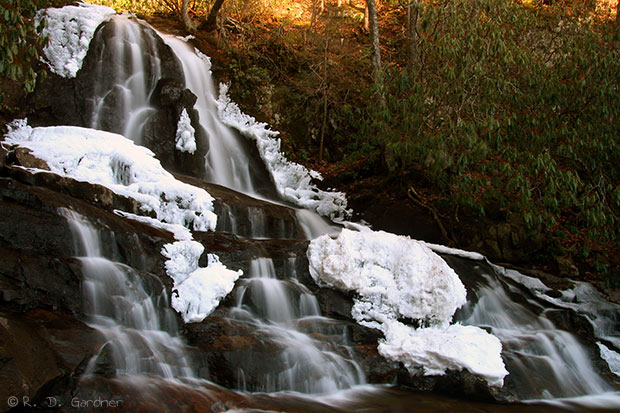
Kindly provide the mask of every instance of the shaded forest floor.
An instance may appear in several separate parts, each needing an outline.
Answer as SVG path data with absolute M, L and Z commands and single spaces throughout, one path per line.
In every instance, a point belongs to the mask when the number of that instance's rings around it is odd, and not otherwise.
M 595 246 L 588 255 L 557 248 L 557 236 L 533 231 L 501 208 L 488 209 L 484 215 L 460 205 L 453 187 L 438 185 L 424 164 L 415 162 L 395 168 L 389 165 L 393 156 L 383 140 L 383 124 L 377 125 L 373 107 L 378 100 L 372 82 L 368 33 L 364 28 L 364 2 L 360 0 L 343 1 L 340 6 L 335 1 L 326 1 L 324 10 L 319 9 L 319 1 L 266 0 L 256 1 L 226 0 L 215 31 L 211 32 L 198 31 L 192 43 L 212 58 L 212 72 L 217 80 L 229 83 L 232 98 L 246 112 L 280 132 L 282 148 L 287 158 L 320 172 L 324 178 L 320 186 L 345 192 L 355 213 L 354 219 L 363 219 L 380 229 L 428 241 L 481 252 L 497 263 L 506 263 L 535 275 L 553 274 L 593 282 L 620 299 L 620 293 L 613 287 L 620 279 L 620 257 L 617 240 Z M 392 74 L 402 72 L 407 65 L 407 8 L 394 2 L 381 2 L 379 6 L 379 22 L 382 55 L 388 83 Z M 563 0 L 550 7 L 535 0 L 525 0 L 519 3 L 544 17 L 556 12 L 574 19 L 591 18 L 607 21 L 615 14 L 611 0 L 583 2 L 579 9 L 573 8 L 575 2 Z M 151 3 L 119 2 L 158 29 L 183 36 L 187 35 L 179 17 L 169 12 L 149 8 Z M 205 18 L 208 1 L 196 1 L 195 22 Z M 571 248 L 585 243 L 585 233 L 576 231 L 569 239 Z M 598 257 L 604 257 L 605 267 L 615 268 L 615 273 L 599 272 Z M 1 113 L 3 119 L 25 111 L 21 109 Z M 395 125 L 392 132 L 400 133 Z
M 195 45 L 212 58 L 214 76 L 220 81 L 230 83 L 230 94 L 243 110 L 280 132 L 283 150 L 288 158 L 320 172 L 325 177 L 320 186 L 345 191 L 358 219 L 365 219 L 375 228 L 447 245 L 480 251 L 496 262 L 505 263 L 535 275 L 547 273 L 593 282 L 617 296 L 608 274 L 601 274 L 595 267 L 593 258 L 569 253 L 558 253 L 547 237 L 528 230 L 521 222 L 498 211 L 489 211 L 482 216 L 446 201 L 446 189 L 438 187 L 421 165 L 399 170 L 389 168 L 385 149 L 378 138 L 363 140 L 370 132 L 364 129 L 372 121 L 368 109 L 377 99 L 372 83 L 368 32 L 364 28 L 364 10 L 362 1 L 343 2 L 340 7 L 335 2 L 326 2 L 323 12 L 314 7 L 312 2 L 273 1 L 268 8 L 224 9 L 217 30 L 211 33 L 196 32 Z M 405 7 L 384 4 L 379 8 L 382 59 L 388 75 L 407 66 L 407 12 Z M 144 16 L 150 23 L 165 30 L 184 34 L 183 26 L 172 16 Z M 600 3 L 583 12 L 602 20 L 610 18 L 612 4 Z M 526 6 L 544 13 L 554 11 L 537 2 L 527 2 Z M 620 260 L 612 246 L 610 261 L 612 265 Z

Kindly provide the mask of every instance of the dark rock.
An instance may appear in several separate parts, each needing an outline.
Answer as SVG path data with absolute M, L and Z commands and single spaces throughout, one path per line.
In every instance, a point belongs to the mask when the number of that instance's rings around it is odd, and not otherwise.
M 76 319 L 54 311 L 37 310 L 23 314 L 0 311 L 0 360 L 4 361 L 0 365 L 0 396 L 5 402 L 11 396 L 16 397 L 20 400 L 37 400 L 37 396 L 49 382 L 57 380 L 61 377 L 71 375 L 96 352 L 103 340 L 97 332 Z
M 117 73 L 122 73 L 124 67 L 131 67 L 131 61 L 132 57 L 130 53 L 125 54 L 124 59 L 119 60 L 115 58 L 116 26 L 124 23 L 112 20 L 101 25 L 95 33 L 82 67 L 75 79 L 75 94 L 76 104 L 83 120 L 82 126 L 90 126 L 93 122 L 93 115 L 97 106 L 102 108 L 98 117 L 98 121 L 102 128 L 108 131 L 119 133 L 123 131 L 128 110 L 119 103 L 121 101 L 119 94 L 123 92 L 117 86 Z M 160 76 L 175 79 L 183 79 L 183 71 L 180 63 L 168 46 L 147 25 L 140 25 L 140 35 L 144 40 L 144 46 L 141 51 L 144 61 L 151 62 L 145 66 L 143 75 L 147 95 L 153 90 Z M 157 55 L 160 59 L 153 59 Z
M 559 275 L 566 277 L 575 278 L 579 277 L 579 270 L 570 256 L 559 256 L 555 258 L 558 269 Z
M 417 206 L 412 205 L 412 202 L 406 199 L 395 200 L 388 197 L 378 196 L 374 190 L 369 194 L 358 199 L 353 199 L 350 206 L 359 214 L 361 218 L 372 224 L 373 229 L 378 230 L 382 230 L 396 234 L 409 236 L 414 239 L 423 240 L 434 243 L 445 244 L 450 240 L 444 239 L 438 226 L 427 211 Z
M 194 107 L 197 97 L 177 80 L 169 78 L 160 78 L 151 96 L 151 103 L 157 110 L 146 122 L 143 132 L 143 144 L 154 152 L 156 156 L 166 169 L 194 176 L 205 176 L 205 156 L 208 150 L 207 139 L 199 122 L 199 116 Z M 182 152 L 176 149 L 176 135 L 177 125 L 183 110 L 187 111 L 194 129 L 197 148 L 194 153 Z
M 19 165 L 28 168 L 34 168 L 49 171 L 50 169 L 46 162 L 32 155 L 31 150 L 27 148 L 17 148 L 15 151 L 15 155 Z
M 476 234 L 469 242 L 467 249 L 483 251 L 492 261 L 509 262 L 523 262 L 530 261 L 534 254 L 542 249 L 544 245 L 541 236 L 536 231 L 528 230 L 516 215 L 512 215 L 506 222 L 490 223 L 482 234 Z
M 263 390 L 265 375 L 276 372 L 283 367 L 279 356 L 283 349 L 266 333 L 247 323 L 228 318 L 218 317 L 209 317 L 202 322 L 186 325 L 186 336 L 189 344 L 200 350 L 192 357 L 199 362 L 202 374 L 208 372 L 208 379 L 230 388 L 243 388 L 249 390 Z
M 215 198 L 214 209 L 218 217 L 217 232 L 230 232 L 243 237 L 248 237 L 286 239 L 306 239 L 304 232 L 297 220 L 296 213 L 294 208 L 254 198 L 216 184 L 205 182 L 199 179 L 177 174 L 176 178 L 187 183 L 204 189 Z

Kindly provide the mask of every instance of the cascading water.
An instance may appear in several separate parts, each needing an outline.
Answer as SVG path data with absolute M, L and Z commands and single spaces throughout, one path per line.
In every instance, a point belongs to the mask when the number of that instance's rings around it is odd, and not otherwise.
M 242 280 L 237 292 L 236 305 L 231 310 L 231 316 L 236 319 L 245 321 L 253 325 L 271 339 L 275 345 L 281 348 L 280 363 L 271 371 L 263 373 L 261 388 L 248 388 L 243 383 L 246 374 L 241 367 L 238 373 L 243 388 L 247 390 L 271 391 L 292 390 L 307 393 L 332 393 L 341 389 L 346 389 L 365 382 L 364 374 L 356 361 L 348 354 L 339 354 L 338 350 L 346 352 L 348 344 L 344 328 L 330 328 L 330 320 L 321 316 L 319 306 L 313 294 L 286 269 L 293 266 L 285 267 L 285 279 L 277 279 L 273 261 L 268 258 L 259 258 L 251 262 L 249 278 Z M 325 343 L 312 337 L 313 334 L 328 336 L 333 340 Z
M 506 383 L 516 394 L 522 400 L 574 399 L 575 403 L 587 404 L 595 401 L 597 397 L 604 397 L 617 391 L 598 372 L 592 361 L 597 355 L 588 350 L 578 338 L 567 331 L 558 328 L 551 318 L 563 309 L 550 307 L 543 301 L 530 296 L 524 286 L 502 275 L 506 270 L 500 267 L 483 264 L 473 266 L 469 263 L 463 265 L 463 260 L 455 257 L 445 258 L 461 275 L 470 292 L 468 303 L 457 314 L 457 320 L 465 324 L 474 325 L 487 329 L 501 340 L 503 359 L 510 374 L 506 378 Z M 617 392 L 614 400 L 610 402 L 614 405 L 620 405 Z M 515 277 L 528 278 L 513 270 Z M 517 302 L 513 297 L 524 297 Z M 615 305 L 614 312 L 618 312 L 620 308 Z
M 242 138 L 231 129 L 222 123 L 217 116 L 216 103 L 216 90 L 210 73 L 211 67 L 208 57 L 196 54 L 195 49 L 183 41 L 173 36 L 161 35 L 181 61 L 186 80 L 186 85 L 197 97 L 196 108 L 199 113 L 201 126 L 208 137 L 208 150 L 206 158 L 207 179 L 211 181 L 235 190 L 252 195 L 257 195 L 252 177 L 251 163 L 247 151 L 242 143 Z
M 139 145 L 145 145 L 145 126 L 156 112 L 151 101 L 153 93 L 165 74 L 176 62 L 165 61 L 177 59 L 184 77 L 185 85 L 197 98 L 194 106 L 199 116 L 198 146 L 205 146 L 204 175 L 199 178 L 257 198 L 280 204 L 284 204 L 269 181 L 268 174 L 261 163 L 250 155 L 248 148 L 254 144 L 223 123 L 217 114 L 216 89 L 212 78 L 209 58 L 201 54 L 186 42 L 174 36 L 157 33 L 145 24 L 130 16 L 120 15 L 112 18 L 95 36 L 92 47 L 96 53 L 97 68 L 94 83 L 93 96 L 87 98 L 91 103 L 92 110 L 90 124 L 92 128 L 118 133 L 132 140 Z M 298 219 L 309 239 L 326 232 L 337 233 L 338 228 L 314 212 L 307 210 L 297 210 Z M 258 212 L 248 213 L 253 237 L 278 237 L 278 234 L 265 234 L 265 218 Z M 172 50 L 172 54 L 164 58 L 155 37 L 159 35 Z M 236 227 L 235 217 L 230 217 L 230 227 Z
M 84 309 L 89 325 L 99 331 L 107 341 L 97 356 L 92 359 L 86 371 L 87 375 L 97 372 L 100 357 L 110 357 L 111 365 L 117 375 L 153 374 L 168 379 L 179 377 L 194 377 L 189 358 L 183 352 L 184 342 L 178 335 L 178 327 L 168 301 L 166 290 L 158 280 L 152 280 L 153 286 L 145 285 L 141 277 L 129 266 L 109 260 L 103 256 L 99 232 L 82 217 L 68 210 L 64 213 L 73 231 L 84 275 L 83 289 L 84 299 Z
M 247 385 L 249 372 L 238 366 L 238 387 L 249 391 L 268 391 L 291 390 L 310 393 L 329 393 L 364 383 L 364 376 L 354 358 L 347 353 L 347 334 L 343 327 L 337 327 L 321 314 L 315 297 L 289 271 L 278 278 L 272 261 L 266 257 L 252 261 L 249 277 L 238 281 L 235 305 L 230 310 L 230 318 L 251 326 L 279 349 L 278 363 L 262 374 L 259 385 Z M 476 274 L 471 282 L 465 282 L 472 298 L 467 306 L 458 313 L 457 319 L 464 323 L 484 327 L 500 338 L 504 347 L 504 360 L 510 372 L 506 384 L 522 399 L 564 398 L 606 393 L 613 389 L 598 373 L 591 361 L 592 356 L 573 334 L 558 329 L 544 309 L 542 302 L 527 298 L 527 303 L 515 301 L 514 296 L 524 291 L 491 270 L 472 267 L 471 263 L 448 257 L 447 261 L 455 268 L 468 267 L 467 271 Z M 118 372 L 129 374 L 150 373 L 166 377 L 192 376 L 187 357 L 178 349 L 184 348 L 171 319 L 163 309 L 169 307 L 161 287 L 154 300 L 139 282 L 136 274 L 126 267 L 102 257 L 96 235 L 79 218 L 71 218 L 72 225 L 81 238 L 85 256 L 81 258 L 85 269 L 85 291 L 90 323 L 110 340 L 109 348 Z M 133 19 L 118 16 L 106 25 L 116 33 L 107 42 L 99 59 L 101 72 L 115 68 L 116 74 L 112 82 L 97 81 L 93 103 L 92 127 L 121 133 L 138 143 L 142 142 L 142 127 L 155 110 L 150 106 L 149 98 L 161 76 L 161 59 L 154 44 L 155 34 Z M 260 197 L 253 178 L 252 163 L 242 137 L 221 122 L 216 113 L 215 87 L 211 78 L 208 58 L 197 54 L 191 46 L 176 37 L 161 35 L 182 64 L 186 85 L 198 98 L 196 105 L 203 134 L 208 140 L 205 179 L 244 193 Z M 309 238 L 339 231 L 313 212 L 298 209 L 297 217 Z M 262 238 L 279 237 L 268 232 L 257 212 L 247 237 Z M 227 227 L 236 232 L 235 217 L 229 213 Z M 610 336 L 608 342 L 613 343 L 616 337 L 606 332 Z M 108 124 L 106 119 L 116 119 L 115 124 Z
M 97 58 L 97 72 L 94 80 L 95 88 L 92 99 L 93 111 L 90 124 L 92 128 L 118 133 L 132 140 L 137 144 L 142 144 L 142 130 L 146 121 L 155 110 L 149 103 L 149 97 L 161 76 L 161 61 L 157 48 L 157 40 L 152 32 L 144 30 L 126 16 L 117 16 L 106 25 L 104 30 L 113 33 L 108 37 Z M 103 42 L 104 32 L 100 30 L 93 42 Z
M 321 317 L 315 297 L 291 275 L 285 280 L 277 280 L 271 260 L 264 258 L 251 262 L 251 278 L 242 281 L 238 292 L 239 304 L 232 312 L 234 317 L 240 317 L 269 337 L 281 350 L 279 364 L 272 373 L 265 373 L 260 388 L 248 389 L 244 382 L 243 368 L 239 369 L 239 384 L 242 389 L 268 391 L 292 390 L 309 393 L 327 393 L 364 383 L 364 373 L 347 351 L 346 333 L 342 328 L 334 330 L 327 319 Z M 95 88 L 96 93 L 92 124 L 94 128 L 120 132 L 138 144 L 142 142 L 142 127 L 155 111 L 148 102 L 161 74 L 161 60 L 152 41 L 153 32 L 132 18 L 116 15 L 93 41 L 105 43 L 98 61 L 114 67 L 115 76 L 100 76 Z M 245 139 L 221 122 L 217 115 L 215 88 L 210 73 L 210 64 L 207 57 L 196 53 L 195 49 L 176 37 L 161 34 L 181 62 L 187 86 L 197 97 L 195 107 L 198 111 L 202 130 L 208 141 L 205 180 L 257 197 L 263 197 L 258 189 Z M 109 314 L 109 302 L 92 309 L 93 324 L 113 342 L 113 352 L 127 355 L 126 360 L 117 361 L 119 370 L 128 373 L 152 372 L 165 377 L 188 376 L 190 372 L 162 368 L 169 363 L 160 361 L 156 347 L 161 346 L 151 338 L 146 339 L 144 331 L 160 331 L 159 322 L 152 320 L 145 326 L 141 318 L 124 326 L 128 318 L 125 314 Z M 111 271 L 116 265 L 102 258 L 92 258 L 99 253 L 94 252 L 85 261 L 97 261 L 85 266 L 89 279 L 84 286 L 93 303 L 107 300 L 106 295 L 118 298 L 114 301 L 149 303 L 150 299 L 144 296 L 132 297 L 120 296 L 114 289 L 126 282 L 123 271 Z M 254 238 L 277 238 L 287 233 L 271 234 L 264 222 L 267 218 L 260 207 L 249 207 L 249 227 L 244 235 Z M 302 227 L 310 237 L 329 231 L 334 232 L 335 228 L 313 212 L 300 210 L 297 214 L 304 223 Z M 131 361 L 145 357 L 135 357 L 138 351 L 152 352 L 156 361 L 150 366 L 137 366 Z M 335 344 L 311 338 L 312 332 L 337 337 Z M 233 214 L 226 214 L 226 227 L 235 232 L 237 225 Z M 107 124 L 101 120 L 111 118 L 105 111 L 119 110 L 120 114 L 112 116 L 116 123 Z M 153 309 L 141 308 L 142 315 L 151 314 Z M 103 30 L 113 32 L 112 36 L 102 36 Z M 254 302 L 249 308 L 243 297 Z M 298 327 L 299 323 L 304 324 L 305 333 Z M 74 219 L 74 226 L 84 226 Z M 115 281 L 105 281 L 100 274 Z M 101 64 L 99 70 L 109 70 Z

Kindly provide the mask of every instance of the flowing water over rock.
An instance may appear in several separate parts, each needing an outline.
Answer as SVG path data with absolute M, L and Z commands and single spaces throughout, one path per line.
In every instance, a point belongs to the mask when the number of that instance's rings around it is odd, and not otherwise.
M 131 267 L 104 257 L 99 232 L 82 217 L 71 211 L 65 211 L 78 245 L 77 250 L 84 254 L 80 257 L 83 267 L 84 278 L 83 287 L 85 311 L 89 325 L 101 332 L 107 341 L 101 348 L 98 355 L 89 362 L 85 375 L 101 374 L 100 367 L 115 369 L 113 375 L 153 374 L 168 379 L 178 377 L 194 377 L 190 361 L 183 350 L 185 345 L 179 334 L 176 318 L 171 308 L 165 287 L 155 278 L 151 278 L 151 285 L 145 285 L 143 278 Z
M 196 403 L 213 403 L 225 391 L 210 383 L 208 392 L 201 391 L 205 378 L 243 392 L 269 392 L 274 394 L 251 396 L 226 393 L 236 406 L 287 407 L 294 411 L 358 411 L 366 402 L 372 411 L 402 410 L 405 397 L 399 390 L 365 386 L 367 382 L 385 384 L 397 381 L 416 388 L 478 397 L 476 384 L 451 371 L 445 379 L 407 377 L 404 368 L 377 355 L 377 332 L 351 322 L 352 296 L 319 287 L 310 278 L 303 240 L 327 233 L 336 236 L 340 228 L 309 210 L 294 208 L 279 197 L 253 143 L 221 122 L 217 115 L 216 94 L 208 60 L 183 41 L 171 36 L 160 35 L 132 17 L 117 16 L 98 30 L 86 60 L 95 68 L 91 86 L 83 86 L 88 116 L 84 126 L 118 132 L 151 149 L 166 167 L 189 176 L 187 182 L 209 181 L 227 188 L 212 186 L 219 220 L 216 233 L 195 234 L 195 238 L 220 256 L 229 267 L 246 271 L 228 298 L 202 323 L 187 324 L 182 331 L 190 345 L 186 345 L 169 302 L 170 288 L 163 280 L 129 265 L 126 254 L 113 246 L 129 242 L 116 240 L 113 231 L 95 230 L 88 220 L 66 211 L 76 241 L 81 271 L 85 319 L 106 341 L 84 367 L 83 374 L 98 391 L 140 393 L 138 383 L 122 381 L 139 375 L 147 388 L 155 387 L 169 395 L 191 394 Z M 619 408 L 618 379 L 601 358 L 597 342 L 613 353 L 620 351 L 620 306 L 597 299 L 585 286 L 559 295 L 527 278 L 480 261 L 444 255 L 468 288 L 468 302 L 455 316 L 456 321 L 482 327 L 501 339 L 504 360 L 509 372 L 503 389 L 492 394 L 499 400 L 572 399 L 564 404 Z M 197 151 L 192 155 L 174 150 L 175 126 L 183 109 L 187 111 L 196 131 Z M 50 185 L 51 178 L 23 178 L 25 173 L 16 167 L 10 172 L 30 185 Z M 90 201 L 93 196 L 54 182 L 54 189 Z M 10 201 L 27 199 L 8 184 L 3 192 Z M 318 402 L 290 392 L 321 394 Z M 183 378 L 186 384 L 160 383 L 159 379 Z M 211 404 L 223 411 L 231 406 Z M 113 378 L 103 384 L 97 381 L 102 377 Z M 113 199 L 106 209 L 116 209 Z M 142 394 L 144 404 L 153 403 Z
M 568 330 L 580 323 L 588 325 L 587 318 L 580 319 L 573 311 L 564 309 L 561 305 L 550 305 L 555 299 L 543 294 L 552 290 L 538 280 L 482 261 L 477 266 L 456 257 L 445 257 L 449 264 L 456 268 L 469 290 L 468 303 L 457 312 L 456 319 L 465 324 L 477 325 L 489 330 L 502 341 L 502 356 L 509 372 L 505 386 L 511 388 L 520 400 L 571 400 L 575 405 L 618 407 L 620 394 L 608 379 L 613 377 L 593 345 L 583 341 L 589 337 L 579 337 Z M 598 305 L 605 305 L 611 311 L 606 315 L 599 313 L 599 317 L 609 320 L 605 325 L 613 324 L 619 313 L 620 306 L 609 303 L 599 297 Z M 600 335 L 595 326 L 592 335 Z M 554 320 L 564 323 L 559 327 Z M 612 335 L 618 334 L 617 325 Z M 578 300 L 572 305 L 579 307 Z
M 307 393 L 331 393 L 365 383 L 364 373 L 350 352 L 343 355 L 338 353 L 339 349 L 347 350 L 349 344 L 346 329 L 336 326 L 330 326 L 331 320 L 321 316 L 317 300 L 307 287 L 297 281 L 290 269 L 295 267 L 289 264 L 285 270 L 285 279 L 278 279 L 272 260 L 268 258 L 259 258 L 251 262 L 248 278 L 241 281 L 236 294 L 236 304 L 231 310 L 231 316 L 236 319 L 246 321 L 265 333 L 273 343 L 283 350 L 279 357 L 279 362 L 273 372 L 263 372 L 260 388 L 249 388 L 245 383 L 245 373 L 242 366 L 239 367 L 239 377 L 242 390 L 269 391 L 292 390 Z

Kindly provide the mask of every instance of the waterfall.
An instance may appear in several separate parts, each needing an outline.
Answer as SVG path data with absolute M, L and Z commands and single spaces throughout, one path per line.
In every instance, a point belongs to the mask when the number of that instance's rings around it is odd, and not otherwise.
M 147 285 L 141 276 L 129 266 L 110 260 L 104 256 L 99 232 L 82 217 L 67 209 L 64 214 L 67 218 L 76 241 L 76 246 L 82 266 L 84 278 L 83 285 L 84 309 L 89 325 L 100 332 L 107 341 L 98 353 L 90 362 L 85 374 L 95 374 L 101 368 L 100 364 L 109 364 L 114 370 L 116 375 L 152 374 L 168 379 L 194 376 L 188 356 L 182 351 L 185 345 L 179 334 L 176 319 L 170 307 L 166 290 L 159 280 L 149 280 L 151 285 Z
M 318 303 L 314 295 L 302 284 L 298 282 L 290 269 L 291 265 L 285 267 L 284 279 L 278 279 L 273 262 L 270 258 L 257 258 L 250 263 L 250 277 L 242 281 L 236 295 L 236 304 L 231 310 L 231 317 L 249 322 L 272 340 L 274 344 L 283 349 L 280 355 L 280 364 L 270 371 L 262 373 L 260 388 L 244 388 L 244 390 L 274 391 L 291 390 L 307 393 L 330 393 L 365 383 L 364 375 L 359 365 L 350 354 L 339 354 L 339 350 L 347 350 L 349 344 L 345 329 L 330 326 L 330 320 L 321 316 Z M 321 335 L 330 337 L 333 341 L 327 342 L 318 340 L 312 335 Z M 241 366 L 239 373 L 240 378 L 245 378 L 246 374 Z
M 236 367 L 237 388 L 247 391 L 291 391 L 327 394 L 366 383 L 364 374 L 352 354 L 346 327 L 322 315 L 316 297 L 297 278 L 291 264 L 278 272 L 272 258 L 260 257 L 251 262 L 247 277 L 238 281 L 227 316 L 265 338 L 278 353 L 276 361 L 262 372 L 249 371 L 241 359 Z M 484 328 L 498 337 L 503 344 L 503 359 L 509 370 L 508 385 L 522 400 L 557 399 L 609 394 L 615 390 L 600 374 L 592 359 L 597 357 L 574 335 L 559 328 L 553 320 L 549 311 L 544 310 L 549 303 L 522 297 L 524 289 L 505 279 L 496 271 L 484 269 L 466 260 L 447 256 L 446 260 L 464 278 L 462 267 L 474 274 L 466 285 L 469 291 L 469 303 L 457 314 L 456 321 Z M 146 285 L 136 271 L 103 253 L 99 233 L 80 216 L 67 215 L 76 236 L 80 241 L 78 248 L 84 271 L 84 304 L 90 325 L 102 333 L 108 342 L 89 366 L 88 372 L 94 374 L 108 355 L 117 374 L 152 374 L 168 378 L 194 376 L 184 351 L 163 285 L 153 280 L 152 285 Z M 91 127 L 120 133 L 140 144 L 145 123 L 155 111 L 148 101 L 162 74 L 162 60 L 155 45 L 157 34 L 133 19 L 118 15 L 103 29 L 113 31 L 98 59 L 100 64 L 93 98 Z M 216 112 L 216 95 L 208 59 L 185 42 L 173 36 L 161 35 L 183 67 L 185 85 L 198 97 L 195 106 L 200 119 L 200 131 L 206 139 L 205 175 L 200 178 L 258 198 L 290 206 L 276 196 L 267 196 L 259 188 L 248 144 L 243 136 L 221 122 Z M 340 229 L 312 211 L 296 208 L 295 215 L 309 239 L 326 233 L 337 234 Z M 262 209 L 250 207 L 250 229 L 243 236 L 249 238 L 285 238 L 285 231 L 275 234 L 269 232 Z M 227 230 L 237 234 L 238 225 L 230 209 L 222 208 Z M 608 330 L 609 342 L 617 343 L 617 333 Z M 104 80 L 103 71 L 113 71 L 113 81 Z M 94 42 L 104 41 L 100 31 Z
M 207 179 L 224 186 L 254 196 L 259 195 L 255 188 L 252 177 L 251 162 L 241 136 L 237 134 L 230 128 L 223 124 L 217 116 L 216 103 L 216 89 L 210 73 L 211 69 L 210 63 L 207 57 L 203 55 L 199 56 L 189 44 L 173 36 L 162 35 L 163 40 L 171 47 L 175 54 L 181 61 L 186 80 L 186 87 L 192 91 L 198 98 L 195 106 L 199 113 L 201 125 L 208 139 L 208 150 L 206 158 Z
M 600 374 L 593 361 L 597 358 L 577 336 L 557 326 L 551 319 L 564 317 L 561 308 L 551 307 L 545 301 L 529 295 L 525 286 L 517 282 L 530 279 L 514 271 L 513 279 L 506 276 L 507 270 L 497 266 L 477 265 L 455 257 L 445 257 L 449 264 L 457 268 L 469 291 L 468 303 L 457 314 L 457 320 L 465 324 L 474 325 L 484 328 L 499 338 L 502 343 L 502 356 L 509 372 L 505 384 L 511 387 L 520 400 L 555 400 L 572 399 L 575 404 L 595 402 L 598 397 L 610 405 L 620 405 L 619 394 Z M 611 314 L 620 312 L 620 306 L 615 306 Z
M 91 98 L 93 109 L 90 125 L 93 128 L 118 133 L 132 140 L 137 144 L 142 144 L 142 130 L 146 121 L 156 110 L 149 105 L 149 98 L 161 75 L 161 61 L 157 49 L 157 40 L 152 31 L 145 30 L 126 16 L 116 16 L 95 36 L 94 43 L 103 42 L 104 30 L 112 33 L 97 57 L 97 70 L 94 82 L 95 86 L 94 94 Z

